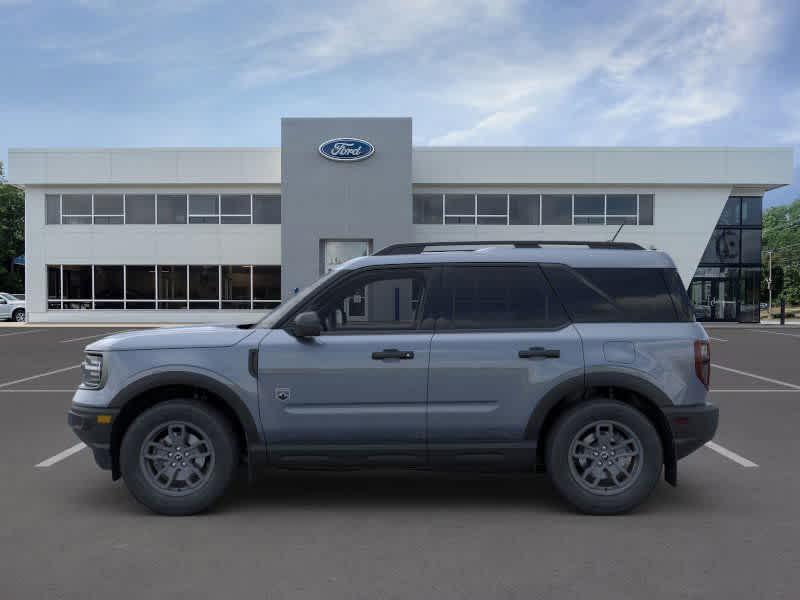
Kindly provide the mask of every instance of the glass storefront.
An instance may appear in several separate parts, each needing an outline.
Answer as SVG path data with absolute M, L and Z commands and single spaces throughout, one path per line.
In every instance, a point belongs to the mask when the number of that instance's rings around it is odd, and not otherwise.
M 729 198 L 711 237 L 689 288 L 689 295 L 698 321 L 724 321 L 759 322 L 759 309 L 762 199 L 758 197 L 735 197 Z

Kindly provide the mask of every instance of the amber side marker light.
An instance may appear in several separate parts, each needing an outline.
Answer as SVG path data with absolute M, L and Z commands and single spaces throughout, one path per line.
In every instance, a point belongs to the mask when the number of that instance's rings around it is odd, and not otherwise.
M 710 343 L 706 340 L 696 340 L 694 343 L 694 355 L 695 371 L 698 378 L 704 385 L 707 389 L 710 384 L 710 371 L 711 367 L 710 348 Z
M 110 424 L 112 420 L 112 416 L 110 415 L 97 415 L 96 420 L 97 424 Z

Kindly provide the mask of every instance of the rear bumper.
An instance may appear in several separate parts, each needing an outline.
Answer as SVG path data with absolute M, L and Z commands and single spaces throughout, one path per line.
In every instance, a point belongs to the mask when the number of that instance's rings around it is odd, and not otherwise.
M 100 468 L 107 470 L 112 469 L 111 443 L 111 434 L 113 423 L 120 411 L 106 408 L 99 408 L 81 407 L 73 405 L 68 413 L 68 423 L 79 439 L 85 443 L 93 452 L 95 461 Z M 106 418 L 98 420 L 98 417 L 110 417 L 110 421 Z
M 700 405 L 663 408 L 673 433 L 676 458 L 681 459 L 693 452 L 712 439 L 718 427 L 719 411 L 718 406 L 708 403 Z

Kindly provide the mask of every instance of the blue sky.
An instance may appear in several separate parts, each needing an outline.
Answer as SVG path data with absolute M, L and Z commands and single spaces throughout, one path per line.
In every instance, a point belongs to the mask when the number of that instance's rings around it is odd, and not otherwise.
M 0 160 L 6 161 L 8 147 L 71 146 L 278 146 L 281 116 L 413 116 L 416 145 L 792 145 L 795 149 L 795 184 L 767 195 L 767 204 L 784 203 L 800 195 L 800 4 L 793 0 L 665 0 L 657 2 L 525 2 L 510 0 L 305 1 L 265 2 L 193 0 L 77 1 L 0 0 L 0 54 L 3 58 L 0 104 Z

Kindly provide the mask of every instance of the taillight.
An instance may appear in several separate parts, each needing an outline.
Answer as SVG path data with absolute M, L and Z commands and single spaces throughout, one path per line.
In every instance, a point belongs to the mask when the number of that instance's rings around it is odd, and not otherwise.
M 711 367 L 710 350 L 710 343 L 706 340 L 695 340 L 694 345 L 695 371 L 698 378 L 704 385 L 708 389 L 710 382 L 710 371 Z

